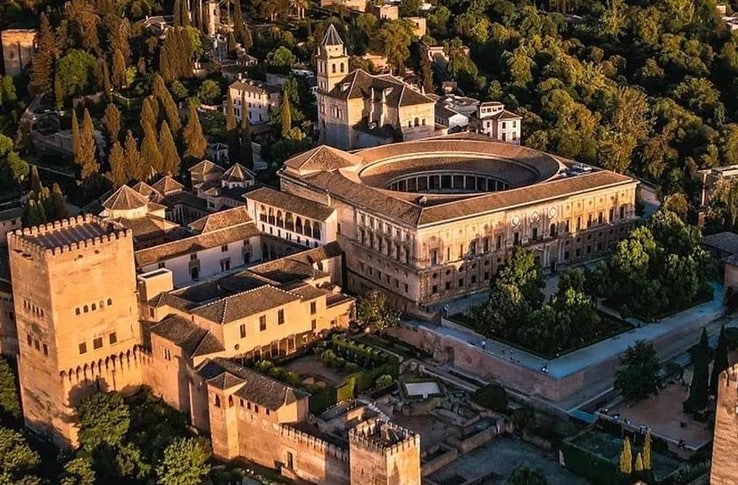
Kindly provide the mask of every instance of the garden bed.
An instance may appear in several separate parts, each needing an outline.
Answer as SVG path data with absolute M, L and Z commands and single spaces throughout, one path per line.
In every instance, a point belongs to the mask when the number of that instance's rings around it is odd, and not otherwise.
M 600 325 L 600 331 L 594 334 L 583 337 L 579 345 L 561 349 L 555 352 L 547 353 L 538 352 L 532 349 L 523 342 L 517 340 L 513 341 L 508 339 L 501 338 L 495 335 L 485 335 L 488 339 L 493 340 L 542 358 L 551 360 L 589 346 L 617 335 L 632 330 L 633 327 L 624 320 L 612 316 L 604 312 L 598 311 L 601 320 Z M 452 322 L 470 329 L 475 332 L 480 333 L 472 319 L 463 313 L 458 313 L 447 317 Z

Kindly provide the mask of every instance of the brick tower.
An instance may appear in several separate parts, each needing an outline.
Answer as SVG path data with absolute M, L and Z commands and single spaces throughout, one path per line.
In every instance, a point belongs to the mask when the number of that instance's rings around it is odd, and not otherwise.
M 732 367 L 721 373 L 718 386 L 718 392 L 711 474 L 710 481 L 711 485 L 738 485 L 738 363 Z
M 25 422 L 28 428 L 51 439 L 60 446 L 77 445 L 77 428 L 74 418 L 74 408 L 82 397 L 94 390 L 133 390 L 142 383 L 139 355 L 140 329 L 138 317 L 132 235 L 123 226 L 89 215 L 16 231 L 8 235 L 11 274 L 13 279 L 14 302 L 19 340 L 19 375 Z
M 377 419 L 370 419 L 358 425 L 349 432 L 350 485 L 416 485 L 421 483 L 420 454 L 420 436 L 402 427 Z

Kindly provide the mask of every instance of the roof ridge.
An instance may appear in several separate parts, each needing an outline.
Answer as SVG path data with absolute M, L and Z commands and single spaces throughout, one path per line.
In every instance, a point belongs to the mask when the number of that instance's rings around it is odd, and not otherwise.
M 159 249 L 166 246 L 178 243 L 180 243 L 189 239 L 197 238 L 206 235 L 210 235 L 222 231 L 228 230 L 242 225 L 255 224 L 253 220 L 248 220 L 250 221 L 243 222 L 229 226 L 212 230 L 207 232 L 202 232 L 197 234 L 193 234 L 189 236 L 160 244 L 153 246 L 141 249 L 136 251 L 136 253 L 142 253 L 149 250 Z

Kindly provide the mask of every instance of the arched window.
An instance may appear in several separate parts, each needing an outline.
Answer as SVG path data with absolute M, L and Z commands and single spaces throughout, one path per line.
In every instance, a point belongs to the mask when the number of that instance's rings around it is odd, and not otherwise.
M 416 117 L 414 120 L 414 126 L 417 127 L 419 126 L 419 119 Z
M 228 396 L 228 407 L 232 407 L 234 404 L 233 398 L 232 396 Z
M 112 305 L 112 299 L 108 298 L 107 301 L 107 305 L 110 306 Z
M 344 73 L 344 64 L 342 61 L 340 64 L 340 72 L 343 73 Z
M 101 300 L 99 303 L 99 305 L 100 309 L 104 308 L 105 304 L 104 306 L 104 301 Z
M 98 308 L 97 307 L 96 303 L 92 303 L 91 308 L 92 311 L 94 311 Z
M 270 207 L 268 211 L 268 223 L 274 225 L 275 223 L 275 218 L 273 208 Z
M 216 395 L 214 403 L 216 407 L 220 408 L 221 406 L 221 404 L 220 397 Z
M 284 227 L 284 224 L 282 212 L 283 211 L 279 210 L 276 213 L 276 225 L 279 227 Z
M 88 313 L 89 309 L 87 305 L 84 305 L 83 309 L 84 313 Z
M 303 234 L 309 237 L 312 237 L 312 228 L 311 224 L 309 220 L 306 220 L 304 223 L 304 229 Z
M 321 239 L 321 233 L 320 226 L 317 222 L 313 227 L 313 238 L 316 239 Z
M 421 122 L 423 127 L 424 126 L 426 125 L 426 120 L 424 117 Z
M 75 314 L 78 315 L 82 314 L 81 313 L 81 312 L 80 308 L 76 308 L 75 310 Z
M 303 226 L 301 217 L 297 216 L 299 217 L 296 217 L 295 228 L 295 232 L 300 233 L 304 232 L 303 231 Z
M 336 73 L 336 65 L 334 64 L 332 64 L 332 73 Z

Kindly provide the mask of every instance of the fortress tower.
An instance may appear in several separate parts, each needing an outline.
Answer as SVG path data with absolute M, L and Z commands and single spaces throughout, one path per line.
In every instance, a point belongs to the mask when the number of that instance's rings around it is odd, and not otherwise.
M 74 408 L 83 397 L 94 389 L 123 391 L 137 388 L 142 383 L 139 355 L 140 329 L 138 315 L 132 233 L 120 225 L 87 215 L 16 231 L 8 235 L 11 274 L 13 279 L 14 302 L 19 340 L 19 374 L 25 421 L 28 428 L 52 439 L 60 446 L 77 445 L 77 428 L 74 418 Z
M 376 419 L 370 419 L 358 425 L 349 432 L 350 485 L 415 485 L 421 483 L 420 456 L 420 436 L 406 429 L 391 423 Z
M 718 386 L 718 391 L 711 473 L 710 481 L 711 485 L 738 485 L 738 363 L 732 367 L 721 373 Z

